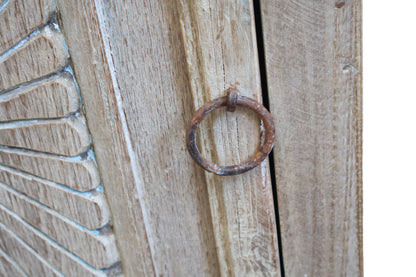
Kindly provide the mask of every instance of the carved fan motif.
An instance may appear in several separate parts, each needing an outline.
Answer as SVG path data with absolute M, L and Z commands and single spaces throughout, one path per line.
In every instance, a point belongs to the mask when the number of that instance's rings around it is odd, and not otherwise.
M 119 257 L 111 227 L 110 212 L 100 182 L 99 174 L 94 157 L 94 151 L 86 121 L 80 110 L 80 98 L 78 88 L 69 63 L 70 59 L 62 33 L 54 19 L 55 6 L 51 0 L 7 0 L 0 4 L 0 275 L 27 276 L 104 276 L 120 274 Z

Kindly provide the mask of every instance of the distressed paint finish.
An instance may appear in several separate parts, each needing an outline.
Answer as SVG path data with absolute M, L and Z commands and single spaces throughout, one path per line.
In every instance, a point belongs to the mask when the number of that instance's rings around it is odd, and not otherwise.
M 23 277 L 27 276 L 23 270 L 16 264 L 16 262 L 11 259 L 5 252 L 0 249 L 0 275 L 3 276 L 8 276 Z
M 1 54 L 16 44 L 29 34 L 38 28 L 39 26 L 48 22 L 50 17 L 54 10 L 54 0 L 5 0 L 0 3 L 1 5 L 0 12 L 0 22 L 1 30 L 8 30 L 6 31 L 0 31 L 0 54 Z
M 16 189 L 28 196 L 55 210 L 65 216 L 90 229 L 97 229 L 102 227 L 110 221 L 110 213 L 103 193 L 96 190 L 90 191 L 85 193 L 81 193 L 63 186 L 24 172 L 0 165 L 0 182 Z
M 66 118 L 58 119 L 39 120 L 14 122 L 4 123 L 0 123 L 0 144 L 8 146 L 33 150 L 42 152 L 68 156 L 76 156 L 84 153 L 89 149 L 91 142 L 86 123 L 83 117 L 79 115 L 75 115 Z
M 0 94 L 0 121 L 22 120 L 33 119 L 42 119 L 63 117 L 80 110 L 80 101 L 75 83 L 72 75 L 68 72 L 64 71 L 42 80 L 33 82 L 27 85 L 20 86 L 16 89 Z
M 166 1 L 154 2 L 130 1 L 123 3 L 96 0 L 95 2 L 70 4 L 65 1 L 58 1 L 66 39 L 85 106 L 87 119 L 90 124 L 98 165 L 103 175 L 103 184 L 113 213 L 115 234 L 120 247 L 124 272 L 127 276 L 144 275 L 191 275 L 214 276 L 232 274 L 278 274 L 278 256 L 272 197 L 267 163 L 246 175 L 222 180 L 206 174 L 190 159 L 185 146 L 185 129 L 195 109 L 210 99 L 223 95 L 226 88 L 232 85 L 240 85 L 244 96 L 261 99 L 251 3 L 213 3 L 203 2 L 200 6 L 192 1 Z M 204 151 L 211 147 L 212 151 L 207 157 L 219 155 L 224 163 L 237 163 L 253 154 L 259 145 L 260 127 L 256 115 L 239 108 L 234 116 L 219 114 L 213 127 L 217 130 L 232 127 L 240 131 L 230 131 L 228 138 L 224 138 L 219 130 L 217 134 L 204 130 L 203 137 L 215 140 L 215 145 L 208 141 Z M 225 43 L 228 36 L 234 37 L 232 43 Z M 236 149 L 240 149 L 238 155 L 231 155 Z M 194 29 L 191 22 L 200 26 Z M 226 146 L 226 153 L 221 147 Z
M 0 91 L 11 88 L 15 86 L 44 76 L 52 73 L 66 65 L 68 57 L 67 51 L 64 44 L 64 40 L 62 35 L 59 31 L 55 29 L 55 25 L 52 23 L 43 28 L 34 32 L 15 48 L 8 51 L 0 56 Z
M 64 276 L 57 271 L 41 257 L 34 252 L 28 245 L 7 228 L 4 224 L 0 223 L 0 248 L 15 260 L 21 268 L 31 276 L 45 276 L 62 277 Z
M 361 0 L 350 1 L 262 0 L 261 5 L 270 108 L 276 122 L 277 129 L 274 154 L 284 264 L 287 276 L 362 276 L 362 218 L 361 203 L 362 199 L 361 160 L 362 95 L 361 86 Z
M 0 184 L 0 204 L 15 212 L 24 220 L 50 237 L 69 250 L 85 260 L 96 268 L 104 268 L 110 266 L 119 260 L 116 248 L 114 237 L 111 233 L 105 232 L 105 229 L 97 231 L 87 229 L 62 216 L 58 213 L 46 207 L 1 183 Z M 49 226 L 55 226 L 52 228 Z
M 103 184 L 113 216 L 113 222 L 115 234 L 119 248 L 123 267 L 123 273 L 127 276 L 152 276 L 156 275 L 142 210 L 137 195 L 137 184 L 132 170 L 131 161 L 126 142 L 127 138 L 123 128 L 123 110 L 121 114 L 118 105 L 118 98 L 116 94 L 106 53 L 110 50 L 105 48 L 101 27 L 104 22 L 100 23 L 95 1 L 75 1 L 71 3 L 59 0 L 57 2 L 62 21 L 64 34 L 74 66 L 75 76 L 80 87 L 81 93 L 95 148 L 95 152 L 100 170 Z
M 95 269 L 90 265 L 64 248 L 49 237 L 23 220 L 15 213 L 0 204 L 0 215 L 1 221 L 6 227 L 29 245 L 36 253 L 42 257 L 62 273 L 69 276 L 84 276 L 82 277 L 99 276 L 101 277 L 106 275 L 105 271 L 102 271 Z
M 36 275 L 100 276 L 119 275 L 122 267 L 124 276 L 280 276 L 278 245 L 268 160 L 255 169 L 239 176 L 221 177 L 205 172 L 192 161 L 185 147 L 186 127 L 196 109 L 214 98 L 224 96 L 228 88 L 237 87 L 241 95 L 262 101 L 253 7 L 253 1 L 164 0 L 160 1 L 120 1 L 9 0 L 0 5 L 0 174 L 0 272 Z M 276 126 L 276 137 L 274 155 L 280 216 L 284 264 L 287 276 L 362 276 L 361 177 L 361 10 L 359 1 L 260 0 L 270 107 Z M 246 160 L 259 149 L 262 126 L 254 112 L 241 108 L 230 114 L 223 108 L 211 113 L 199 127 L 197 141 L 203 156 L 220 165 L 238 164 Z M 102 190 L 108 198 L 109 210 Z
M 40 0 L 36 1 L 8 0 L 0 4 L 0 204 L 0 224 L 1 228 L 0 247 L 4 253 L 0 268 L 8 276 L 18 274 L 20 268 L 31 276 L 116 276 L 121 274 L 120 259 L 111 227 L 110 212 L 100 184 L 100 177 L 94 158 L 94 151 L 88 127 L 82 112 L 79 91 L 71 69 L 68 53 L 63 36 L 58 25 L 54 1 Z
M 19 149 L 13 149 L 1 146 L 0 147 L 0 163 L 7 166 L 21 170 L 40 177 L 57 183 L 62 184 L 68 187 L 82 192 L 91 190 L 97 188 L 100 183 L 99 173 L 92 157 L 92 152 L 88 152 L 87 155 L 72 157 L 59 156 Z

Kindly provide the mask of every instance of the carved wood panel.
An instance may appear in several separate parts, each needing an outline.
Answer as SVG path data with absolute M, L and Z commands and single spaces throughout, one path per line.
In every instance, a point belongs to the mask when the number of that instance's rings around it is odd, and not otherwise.
M 0 13 L 0 194 L 0 245 L 2 261 L 1 267 L 6 276 L 10 274 L 38 276 L 94 276 L 113 275 L 120 271 L 120 259 L 111 226 L 111 215 L 104 193 L 94 155 L 94 149 L 87 123 L 81 109 L 82 102 L 64 37 L 57 21 L 56 3 L 50 0 L 38 1 L 9 0 L 2 3 Z

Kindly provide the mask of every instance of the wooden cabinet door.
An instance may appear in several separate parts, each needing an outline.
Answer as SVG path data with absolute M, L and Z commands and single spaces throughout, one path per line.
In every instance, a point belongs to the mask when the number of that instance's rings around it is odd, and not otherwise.
M 127 1 L 4 0 L 0 5 L 0 275 L 13 276 L 362 276 L 361 174 L 361 1 L 225 1 L 221 0 Z M 189 156 L 185 145 L 186 128 L 196 110 L 210 100 L 223 96 L 229 87 L 237 87 L 239 94 L 263 103 L 270 110 L 276 125 L 275 148 L 268 158 L 251 171 L 236 176 L 218 176 L 203 170 Z M 239 107 L 233 114 L 221 108 L 209 115 L 199 127 L 198 144 L 204 157 L 218 164 L 238 164 L 250 158 L 261 145 L 262 124 L 254 112 Z

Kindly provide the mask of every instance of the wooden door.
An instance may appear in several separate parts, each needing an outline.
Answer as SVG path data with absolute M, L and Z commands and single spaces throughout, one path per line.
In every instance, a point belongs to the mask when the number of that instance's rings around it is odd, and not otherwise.
M 185 0 L 163 1 L 128 1 L 4 0 L 0 5 L 0 274 L 7 276 L 362 276 L 361 164 L 361 1 L 305 1 L 297 0 L 227 1 Z M 186 128 L 196 109 L 212 99 L 223 96 L 229 87 L 236 87 L 242 95 L 263 103 L 270 110 L 276 125 L 275 149 L 256 169 L 237 176 L 218 176 L 204 171 L 189 157 L 185 142 Z M 253 112 L 239 108 L 234 114 L 221 109 L 209 115 L 199 127 L 198 140 L 202 155 L 219 164 L 238 164 L 248 159 L 260 146 L 261 123 Z

